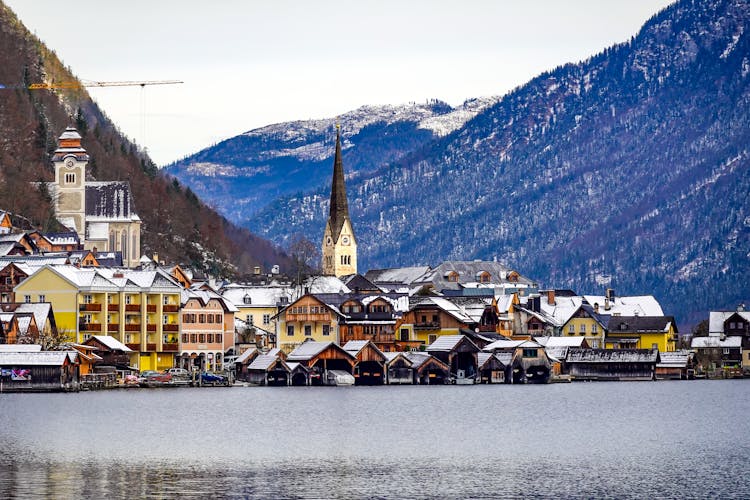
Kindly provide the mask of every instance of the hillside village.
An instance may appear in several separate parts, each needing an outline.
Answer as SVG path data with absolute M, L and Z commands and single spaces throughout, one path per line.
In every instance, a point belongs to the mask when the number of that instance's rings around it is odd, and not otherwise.
M 70 390 L 135 385 L 178 385 L 203 381 L 268 385 L 543 383 L 560 381 L 686 379 L 696 377 L 740 377 L 750 369 L 750 314 L 741 306 L 735 311 L 711 311 L 707 336 L 681 337 L 675 318 L 652 295 L 620 296 L 614 288 L 581 292 L 561 288 L 542 288 L 533 278 L 503 264 L 489 261 L 448 261 L 427 266 L 376 269 L 358 273 L 356 229 L 350 219 L 339 132 L 336 139 L 329 212 L 321 247 L 321 272 L 289 278 L 276 265 L 269 269 L 253 268 L 250 278 L 240 283 L 224 281 L 141 253 L 141 218 L 127 182 L 87 182 L 87 154 L 78 131 L 70 127 L 62 133 L 51 159 L 56 179 L 47 186 L 55 201 L 55 214 L 66 232 L 46 233 L 23 226 L 21 214 L 0 213 L 0 391 Z

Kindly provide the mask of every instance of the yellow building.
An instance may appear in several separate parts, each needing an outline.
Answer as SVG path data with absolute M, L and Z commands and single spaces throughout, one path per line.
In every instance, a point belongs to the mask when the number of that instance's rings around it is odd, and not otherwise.
M 173 278 L 163 271 L 143 271 L 109 268 L 81 268 L 67 266 L 46 266 L 39 269 L 14 289 L 17 297 L 26 302 L 51 302 L 58 330 L 65 332 L 72 341 L 81 343 L 94 335 L 110 335 L 139 353 L 138 366 L 140 370 L 161 370 L 175 366 L 175 356 L 179 353 L 180 327 L 179 316 L 181 287 Z
M 433 343 L 439 337 L 445 335 L 459 335 L 462 328 L 468 328 L 476 322 L 468 314 L 455 304 L 446 299 L 439 297 L 425 297 L 418 300 L 410 306 L 410 310 L 404 314 L 402 319 L 396 324 L 395 329 L 398 334 L 398 339 L 404 341 L 418 341 L 425 347 Z
M 278 347 L 288 353 L 307 340 L 312 340 L 322 342 L 334 342 L 339 345 L 339 320 L 341 314 L 312 295 L 306 294 L 283 310 L 278 315 L 279 326 Z
M 276 286 L 257 286 L 232 284 L 220 290 L 221 296 L 236 308 L 235 317 L 238 321 L 238 332 L 242 333 L 240 325 L 245 329 L 255 331 L 255 339 L 259 335 L 272 337 L 277 334 L 278 320 L 276 316 L 283 307 L 289 305 L 291 293 L 288 287 Z
M 612 316 L 609 322 L 605 340 L 605 348 L 610 349 L 627 348 L 650 349 L 656 348 L 661 352 L 668 352 L 675 351 L 678 334 L 676 324 L 672 316 Z

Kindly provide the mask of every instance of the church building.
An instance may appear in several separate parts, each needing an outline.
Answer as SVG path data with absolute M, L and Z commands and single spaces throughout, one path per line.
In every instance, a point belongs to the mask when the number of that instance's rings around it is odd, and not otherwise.
M 59 138 L 58 147 L 53 154 L 52 159 L 55 171 L 55 179 L 49 186 L 54 199 L 56 216 L 61 223 L 71 229 L 76 231 L 86 250 L 96 249 L 100 252 L 121 252 L 123 263 L 126 267 L 135 267 L 139 265 L 141 236 L 141 220 L 135 212 L 129 182 L 116 181 L 98 182 L 86 181 L 86 166 L 90 158 L 81 144 L 81 137 L 75 128 L 68 127 Z
M 357 273 L 357 245 L 348 209 L 343 165 L 341 155 L 340 132 L 338 124 L 337 129 L 334 164 L 331 193 L 329 217 L 325 229 L 322 247 L 322 271 L 324 275 L 343 276 Z

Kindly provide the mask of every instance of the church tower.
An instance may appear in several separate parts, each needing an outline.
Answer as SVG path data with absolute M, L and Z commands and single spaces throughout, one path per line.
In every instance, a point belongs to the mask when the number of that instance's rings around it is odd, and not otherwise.
M 329 217 L 325 229 L 322 247 L 322 270 L 324 275 L 333 275 L 338 277 L 357 273 L 357 245 L 348 209 L 343 165 L 341 156 L 340 133 L 340 128 L 337 124 L 337 130 L 334 165 L 331 192 Z
M 59 138 L 59 144 L 52 157 L 55 173 L 55 190 L 53 194 L 57 218 L 65 224 L 76 230 L 81 240 L 85 239 L 85 222 L 86 200 L 85 170 L 89 157 L 81 145 L 81 137 L 75 128 L 68 127 Z

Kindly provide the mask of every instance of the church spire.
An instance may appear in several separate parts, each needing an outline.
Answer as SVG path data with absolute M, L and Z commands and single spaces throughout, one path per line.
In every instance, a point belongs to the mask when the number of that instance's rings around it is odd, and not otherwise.
M 342 228 L 345 220 L 349 218 L 348 204 L 345 183 L 343 164 L 341 155 L 340 134 L 340 125 L 336 125 L 337 130 L 333 176 L 332 181 L 329 218 L 334 241 L 338 240 Z

